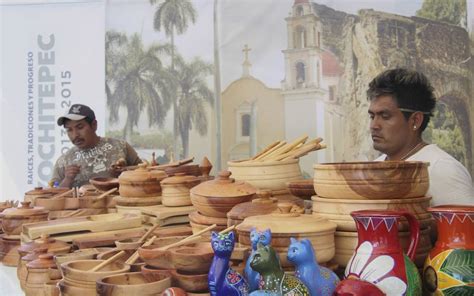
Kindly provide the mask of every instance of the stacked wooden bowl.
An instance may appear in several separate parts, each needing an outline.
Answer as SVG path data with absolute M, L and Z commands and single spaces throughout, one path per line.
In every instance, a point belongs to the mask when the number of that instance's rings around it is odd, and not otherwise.
M 160 170 L 148 170 L 146 162 L 138 165 L 138 169 L 122 172 L 118 179 L 119 183 L 119 190 L 120 196 L 115 198 L 116 204 L 122 206 L 149 206 L 159 204 L 161 201 L 161 194 L 162 190 L 160 184 L 161 181 L 167 177 L 166 173 Z
M 240 181 L 230 178 L 232 172 L 226 171 L 221 171 L 216 179 L 204 182 L 194 187 L 190 190 L 192 203 L 197 210 L 197 213 L 193 213 L 189 216 L 191 225 L 194 233 L 195 233 L 213 224 L 218 224 L 217 231 L 225 229 L 227 225 L 227 213 L 236 205 L 245 202 L 251 201 L 256 193 L 256 189 L 248 183 Z
M 317 195 L 312 197 L 313 203 L 313 214 L 330 220 L 337 224 L 337 230 L 335 234 L 336 252 L 334 261 L 341 266 L 346 266 L 357 244 L 357 232 L 355 223 L 349 213 L 358 210 L 405 210 L 413 214 L 420 223 L 420 241 L 417 251 L 417 257 L 415 261 L 418 267 L 422 266 L 431 246 L 429 235 L 429 228 L 432 223 L 432 217 L 426 210 L 429 206 L 431 198 L 425 196 L 429 186 L 427 163 L 404 161 L 387 161 L 383 162 L 358 162 L 314 164 L 314 188 Z M 401 244 L 407 249 L 408 225 L 404 217 L 399 225 Z
M 187 206 L 192 205 L 190 197 L 190 189 L 199 184 L 200 180 L 196 176 L 192 175 L 187 175 L 183 172 L 174 174 L 176 175 L 169 177 L 162 180 L 160 184 L 162 189 L 162 203 L 164 206 L 173 207 Z

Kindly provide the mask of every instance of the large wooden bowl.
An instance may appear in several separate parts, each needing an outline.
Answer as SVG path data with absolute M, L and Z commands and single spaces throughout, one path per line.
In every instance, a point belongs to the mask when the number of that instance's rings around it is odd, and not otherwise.
M 288 189 L 291 194 L 302 199 L 306 200 L 310 200 L 312 196 L 316 194 L 314 189 L 313 180 L 311 179 L 304 179 L 300 180 L 296 180 L 288 182 L 287 183 Z
M 97 294 L 103 296 L 118 296 L 141 295 L 158 295 L 171 285 L 171 277 L 163 274 L 144 274 L 140 272 L 134 272 L 130 273 L 126 273 L 117 275 L 108 276 L 98 280 L 97 283 Z
M 363 162 L 329 163 L 317 164 L 313 166 L 314 170 L 314 189 L 319 197 L 327 198 L 348 199 L 399 199 L 425 196 L 428 190 L 429 184 L 428 172 L 427 168 L 429 164 L 416 161 L 386 161 L 382 162 Z
M 284 191 L 288 192 L 286 184 L 289 181 L 301 179 L 303 178 L 301 172 L 299 164 L 299 160 L 295 159 L 296 160 L 260 162 L 236 162 L 228 161 L 228 170 L 232 172 L 232 175 L 235 180 L 244 181 L 259 189 L 268 189 L 274 191 Z
M 119 183 L 118 178 L 102 177 L 94 177 L 96 178 L 91 178 L 89 181 L 95 188 L 101 191 L 106 191 L 110 190 L 114 188 L 119 188 Z
M 183 289 L 188 292 L 204 292 L 208 291 L 208 273 L 198 274 L 189 274 L 175 270 L 171 270 L 172 277 L 177 286 Z
M 313 196 L 313 214 L 327 219 L 337 224 L 337 231 L 357 231 L 355 222 L 350 214 L 352 211 L 365 210 L 402 210 L 407 211 L 414 215 L 420 224 L 421 229 L 431 226 L 433 222 L 432 216 L 427 211 L 432 197 L 422 197 L 406 199 L 370 200 L 336 199 L 321 198 L 317 196 Z M 405 218 L 403 216 L 398 225 L 398 229 L 407 232 L 409 228 Z

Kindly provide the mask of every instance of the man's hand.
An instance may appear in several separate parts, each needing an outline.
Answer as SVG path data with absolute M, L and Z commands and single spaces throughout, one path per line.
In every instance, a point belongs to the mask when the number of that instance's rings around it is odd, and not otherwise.
M 65 172 L 65 177 L 62 182 L 61 181 L 60 187 L 66 187 L 70 188 L 75 178 L 80 171 L 80 166 L 78 165 L 70 165 L 66 167 Z

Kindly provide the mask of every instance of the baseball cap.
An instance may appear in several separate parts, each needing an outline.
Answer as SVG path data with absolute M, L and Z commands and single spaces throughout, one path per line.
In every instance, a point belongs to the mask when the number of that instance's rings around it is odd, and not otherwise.
M 93 110 L 89 107 L 85 105 L 81 104 L 73 104 L 70 108 L 68 112 L 64 115 L 58 118 L 57 123 L 60 126 L 64 125 L 65 120 L 69 119 L 70 120 L 76 120 L 74 121 L 85 119 L 83 118 L 88 118 L 92 120 L 96 119 L 95 118 L 95 115 Z

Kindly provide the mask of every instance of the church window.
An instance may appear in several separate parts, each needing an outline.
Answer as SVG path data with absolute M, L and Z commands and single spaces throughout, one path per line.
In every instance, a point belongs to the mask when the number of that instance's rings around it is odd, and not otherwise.
M 320 84 L 320 79 L 321 73 L 320 64 L 318 60 L 317 65 L 317 69 L 316 67 L 317 74 L 316 72 L 317 76 L 316 74 L 317 79 L 316 83 L 319 88 Z
M 303 62 L 298 62 L 296 65 L 296 80 L 298 84 L 305 82 L 305 66 Z
M 320 38 L 320 33 L 318 30 L 317 35 L 317 47 L 321 47 Z
M 307 44 L 307 39 L 306 41 L 307 36 L 306 35 L 306 31 L 304 27 L 298 27 L 296 28 L 295 39 L 295 47 L 298 48 L 305 48 Z
M 336 87 L 335 85 L 331 85 L 330 87 L 329 85 L 329 101 L 333 102 L 335 101 L 336 91 Z
M 241 117 L 241 137 L 246 137 L 250 136 L 250 114 L 242 114 Z
M 303 13 L 304 11 L 302 6 L 298 6 L 296 9 L 296 15 L 299 16 L 303 16 Z

